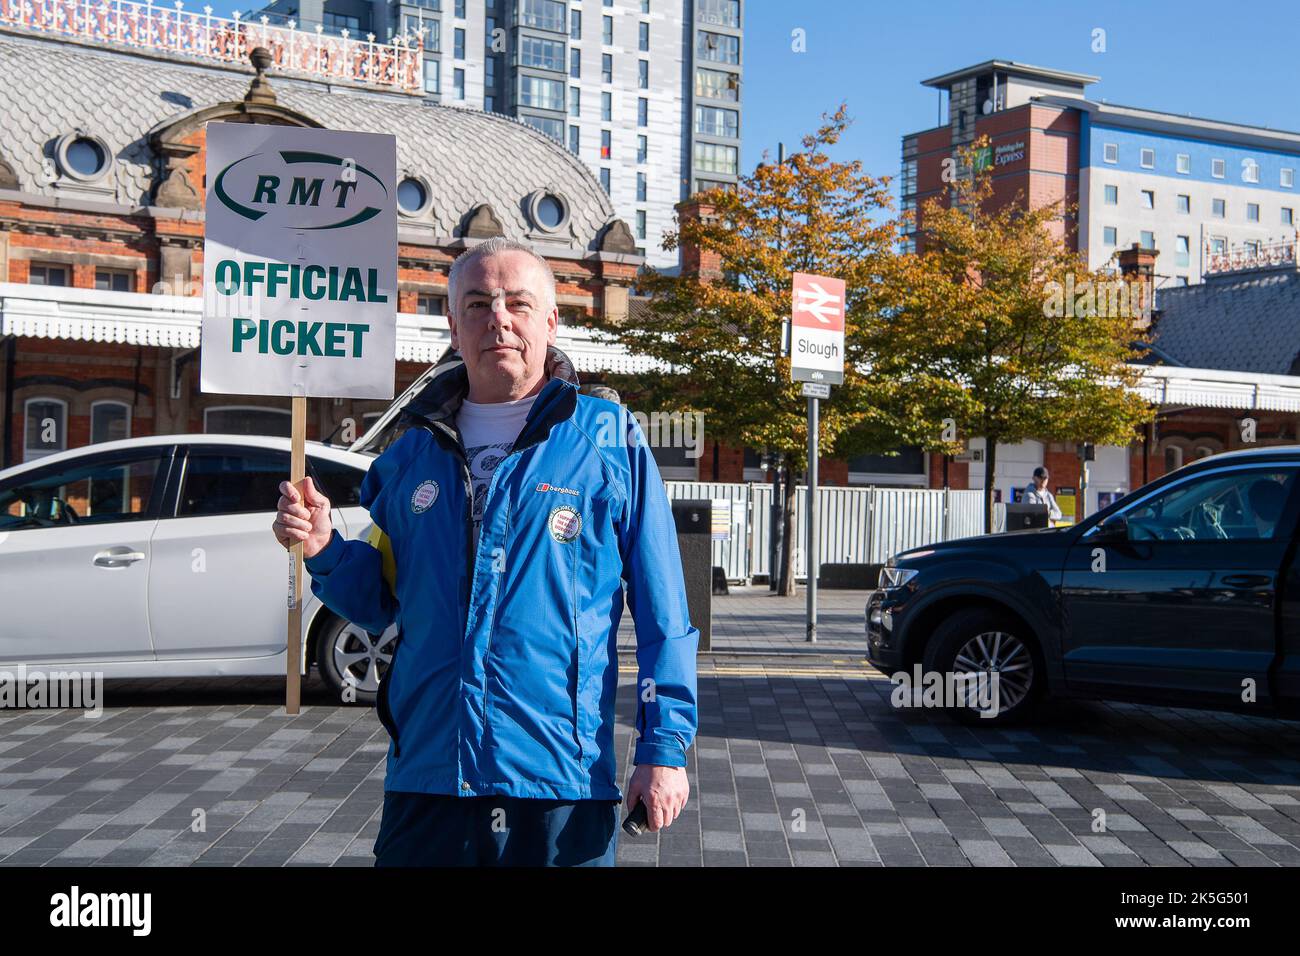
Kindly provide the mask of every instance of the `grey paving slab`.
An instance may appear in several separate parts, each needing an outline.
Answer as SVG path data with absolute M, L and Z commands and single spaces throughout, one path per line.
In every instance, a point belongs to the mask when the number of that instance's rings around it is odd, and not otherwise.
M 620 840 L 617 861 L 625 866 L 1300 866 L 1300 725 L 1247 716 L 1112 703 L 1052 703 L 1033 726 L 1010 729 L 960 726 L 931 711 L 891 707 L 889 686 L 860 663 L 862 592 L 824 592 L 823 641 L 811 654 L 803 643 L 803 599 L 776 599 L 757 589 L 714 598 L 716 655 L 701 658 L 701 730 L 688 772 L 693 794 L 687 812 L 667 833 Z M 0 865 L 247 866 L 370 866 L 379 822 L 387 737 L 370 708 L 341 706 L 315 681 L 306 685 L 301 715 L 283 714 L 280 680 L 237 680 L 108 682 L 104 715 L 94 724 L 61 711 L 0 711 Z M 616 737 L 624 780 L 632 745 L 635 673 L 620 673 Z

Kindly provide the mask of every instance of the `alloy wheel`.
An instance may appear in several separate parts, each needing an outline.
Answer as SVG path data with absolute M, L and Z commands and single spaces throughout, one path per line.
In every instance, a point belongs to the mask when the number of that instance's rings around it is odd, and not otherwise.
M 1000 631 L 989 631 L 978 634 L 962 645 L 955 656 L 952 668 L 953 674 L 966 678 L 962 685 L 965 695 L 964 706 L 981 711 L 988 709 L 988 696 L 982 689 L 995 688 L 992 704 L 994 710 L 1011 711 L 1027 698 L 1033 686 L 1034 674 L 1033 658 L 1027 646 L 1013 635 Z
M 348 622 L 337 634 L 333 643 L 332 658 L 335 669 L 345 683 L 351 678 L 358 692 L 376 694 L 391 662 L 394 649 L 392 645 L 397 635 L 397 628 L 388 628 L 383 635 L 372 635 L 354 624 Z

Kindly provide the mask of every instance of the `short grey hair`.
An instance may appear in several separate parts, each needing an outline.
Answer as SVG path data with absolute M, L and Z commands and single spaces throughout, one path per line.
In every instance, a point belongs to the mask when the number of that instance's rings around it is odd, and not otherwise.
M 449 272 L 448 283 L 448 309 L 453 313 L 457 310 L 459 302 L 459 286 L 464 270 L 476 261 L 491 256 L 509 252 L 520 252 L 531 256 L 541 269 L 546 281 L 545 294 L 547 302 L 552 308 L 556 306 L 556 291 L 554 274 L 548 262 L 527 243 L 503 237 L 493 237 L 474 246 L 461 253 L 453 262 Z

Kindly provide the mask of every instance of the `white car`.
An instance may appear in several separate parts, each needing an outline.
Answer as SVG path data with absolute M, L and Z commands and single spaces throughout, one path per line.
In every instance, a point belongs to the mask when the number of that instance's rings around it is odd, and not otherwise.
M 108 678 L 284 675 L 289 560 L 271 532 L 279 484 L 289 476 L 289 438 L 229 435 L 162 435 L 96 444 L 58 453 L 0 472 L 0 671 L 18 664 L 39 668 L 93 670 Z M 340 690 L 351 673 L 358 701 L 372 702 L 390 659 L 397 628 L 373 636 L 330 613 L 312 594 L 304 581 L 303 674 L 315 663 L 325 681 Z M 373 456 L 315 443 L 307 443 L 308 471 L 333 503 L 333 526 L 349 538 L 363 535 L 370 517 L 359 504 L 359 489 Z M 395 416 L 397 402 L 370 434 Z

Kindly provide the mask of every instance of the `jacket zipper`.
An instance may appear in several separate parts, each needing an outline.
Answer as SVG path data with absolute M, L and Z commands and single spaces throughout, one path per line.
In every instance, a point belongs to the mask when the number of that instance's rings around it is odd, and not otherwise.
M 490 697 L 488 685 L 488 674 L 491 663 L 491 647 L 500 609 L 499 592 L 501 584 L 499 578 L 495 583 L 496 592 L 486 640 L 483 659 L 484 675 L 484 737 L 487 738 L 490 732 Z M 513 457 L 541 442 L 533 439 L 524 445 L 514 447 L 498 464 L 494 471 L 485 495 L 484 508 L 484 519 L 488 503 L 495 489 L 502 467 Z M 505 537 L 502 544 L 508 543 L 510 525 L 512 518 L 509 498 L 507 496 Z M 471 556 L 471 563 L 476 565 L 477 554 L 475 549 Z M 480 524 L 480 544 L 482 539 L 482 518 Z M 581 759 L 581 746 L 579 742 L 579 755 Z M 474 586 L 471 582 L 471 595 Z
M 488 678 L 488 672 L 491 662 L 490 657 L 492 642 L 499 614 L 501 582 L 499 576 L 495 582 L 495 590 L 493 611 L 486 642 L 484 658 L 484 729 L 486 738 L 490 724 L 490 696 L 487 684 Z M 512 515 L 509 498 L 506 500 L 506 515 L 505 538 L 503 542 L 508 541 Z M 497 572 L 494 567 L 493 573 L 497 575 L 505 573 L 503 571 Z M 504 459 L 498 466 L 504 464 Z
M 578 761 L 581 769 L 584 750 L 581 738 L 581 644 L 577 623 L 577 574 L 576 570 L 577 552 L 576 547 L 569 557 L 573 635 L 575 640 L 576 681 L 574 703 L 574 737 L 578 752 Z M 485 645 L 484 662 L 484 732 L 485 738 L 489 732 L 490 700 L 487 684 L 491 647 L 500 609 L 499 592 L 501 583 L 498 579 L 495 586 L 497 590 Z M 508 460 L 540 442 L 534 441 L 514 449 L 497 465 L 485 496 L 484 509 L 485 516 L 488 501 L 495 489 L 497 477 Z M 509 500 L 507 496 L 505 536 L 503 545 L 508 542 L 512 513 Z M 480 526 L 480 543 L 482 531 Z
M 579 770 L 583 771 L 584 749 L 582 738 L 582 710 L 581 701 L 583 684 L 582 648 L 578 622 L 577 579 L 578 575 L 576 566 L 579 558 L 578 544 L 575 540 L 570 562 L 571 602 L 573 613 L 573 630 L 575 642 L 575 671 L 576 675 L 574 705 L 575 741 L 577 745 Z
M 461 455 L 462 475 L 466 501 L 464 514 L 466 530 L 466 549 L 467 557 L 465 586 L 463 597 L 463 605 L 465 609 L 465 615 L 461 625 L 463 645 L 468 623 L 469 606 L 472 592 L 476 551 L 474 536 L 472 508 L 473 508 L 473 492 L 472 479 L 467 462 L 462 451 Z

